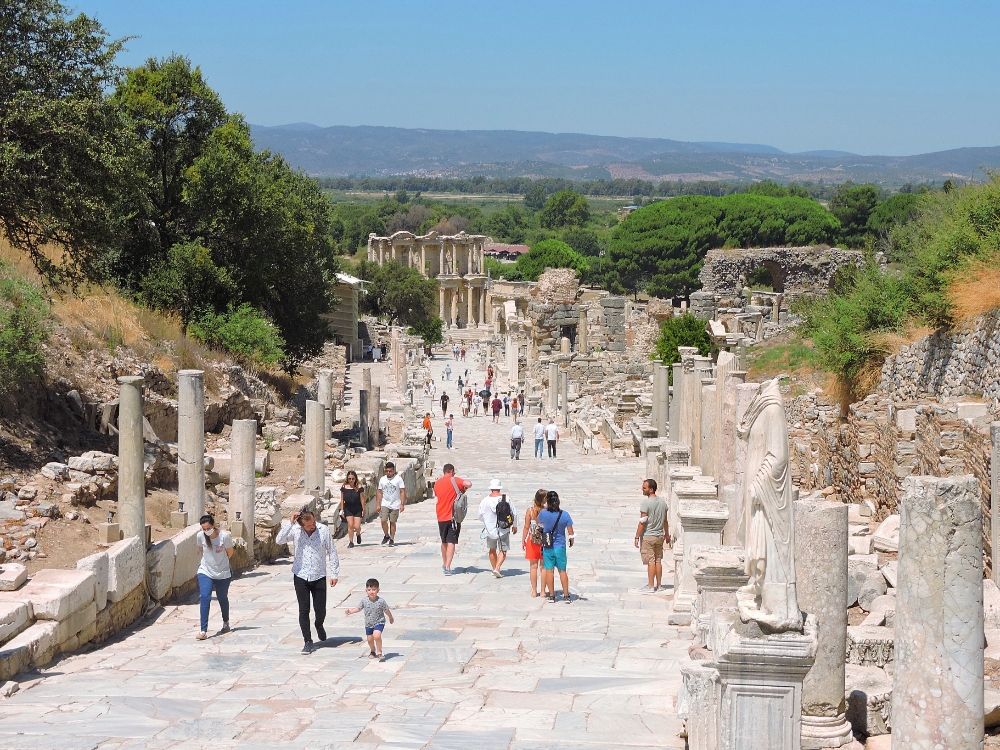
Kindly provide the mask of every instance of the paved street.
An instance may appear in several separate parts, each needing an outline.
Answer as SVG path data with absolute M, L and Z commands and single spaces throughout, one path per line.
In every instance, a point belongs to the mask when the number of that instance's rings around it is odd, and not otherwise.
M 495 426 L 489 417 L 462 419 L 456 399 L 456 450 L 445 450 L 440 412 L 436 409 L 435 478 L 447 460 L 475 484 L 452 578 L 443 576 L 433 502 L 414 504 L 403 513 L 395 549 L 381 548 L 378 524 L 365 524 L 361 548 L 348 549 L 341 539 L 342 578 L 330 595 L 329 641 L 311 655 L 302 655 L 289 561 L 261 567 L 235 581 L 231 589 L 233 633 L 197 642 L 197 599 L 165 608 L 158 617 L 91 652 L 64 658 L 41 672 L 39 683 L 0 703 L 0 746 L 14 748 L 251 748 L 255 747 L 504 748 L 570 748 L 683 747 L 674 705 L 680 679 L 676 664 L 689 645 L 690 633 L 666 625 L 667 598 L 637 593 L 646 577 L 633 543 L 644 461 L 583 456 L 566 440 L 556 461 L 531 459 L 530 423 L 521 462 L 508 460 L 510 418 Z M 490 478 L 501 477 L 521 517 L 536 488 L 556 489 L 575 523 L 576 545 L 568 552 L 572 602 L 551 604 L 529 596 L 528 565 L 517 543 L 501 580 L 493 578 L 475 513 Z M 385 663 L 368 660 L 361 614 L 345 618 L 343 606 L 355 606 L 369 577 L 377 577 L 397 622 L 385 628 Z M 376 384 L 388 376 L 388 364 L 373 369 Z M 221 624 L 214 601 L 210 634 Z M 446 363 L 440 358 L 432 368 L 437 377 Z M 354 386 L 362 379 L 355 364 Z

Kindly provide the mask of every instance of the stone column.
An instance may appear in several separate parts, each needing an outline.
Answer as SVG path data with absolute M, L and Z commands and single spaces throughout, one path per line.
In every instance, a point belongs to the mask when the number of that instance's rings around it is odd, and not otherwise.
M 659 392 L 655 395 L 660 404 L 659 423 L 657 427 L 659 437 L 666 437 L 668 431 L 670 388 L 670 369 L 660 363 L 655 363 L 654 367 L 660 370 L 661 376 L 659 387 Z
M 369 407 L 370 391 L 362 388 L 359 392 L 359 440 L 363 447 L 367 450 L 370 443 L 369 429 L 370 421 L 368 417 Z
M 571 354 L 572 350 L 570 341 L 568 337 L 561 337 L 560 342 L 560 354 Z
M 442 320 L 446 322 L 445 303 L 445 290 L 443 286 L 439 286 L 439 316 Z
M 585 355 L 589 353 L 588 340 L 588 319 L 586 309 L 580 308 L 579 317 L 577 339 L 577 348 L 578 352 Z
M 562 371 L 562 399 L 561 410 L 563 426 L 568 428 L 569 424 L 569 401 L 568 397 L 569 393 L 569 370 L 567 369 Z
M 322 435 L 324 424 L 324 408 L 318 401 L 308 400 L 306 406 L 305 443 L 304 448 L 305 470 L 305 482 L 304 493 L 322 499 L 325 495 L 325 468 L 324 464 L 325 454 L 325 442 Z
M 669 406 L 669 439 L 676 444 L 681 444 L 681 411 L 683 400 L 683 366 L 680 362 L 671 364 L 673 382 L 671 387 L 672 391 Z
M 124 538 L 136 536 L 145 541 L 145 517 L 144 448 L 143 428 L 144 422 L 142 389 L 145 382 L 141 376 L 126 376 L 118 378 L 120 388 L 118 422 L 119 436 L 118 511 L 119 525 Z
M 482 327 L 489 324 L 486 318 L 486 310 L 485 306 L 486 296 L 486 288 L 485 287 L 480 287 L 479 302 L 479 326 Z M 482 269 L 482 259 L 480 267 Z
M 421 266 L 420 270 L 422 276 L 427 277 L 427 267 L 426 246 L 421 243 L 420 250 L 420 259 Z
M 473 327 L 474 323 L 474 304 L 473 295 L 474 289 L 470 284 L 467 288 L 467 314 L 466 327 L 469 328 Z
M 984 604 L 982 544 L 982 511 L 977 480 L 971 475 L 942 478 L 922 476 L 906 478 L 900 508 L 899 555 L 896 593 L 894 679 L 892 698 L 892 745 L 897 750 L 939 747 L 982 748 L 984 740 Z
M 326 422 L 323 435 L 324 440 L 328 439 L 332 433 L 333 401 L 333 371 L 329 369 L 321 369 L 318 374 L 318 386 L 317 401 L 324 406 L 327 413 Z M 397 358 L 393 356 L 394 370 L 396 367 Z M 393 338 L 396 339 L 396 333 L 393 329 Z M 396 354 L 393 347 L 393 355 Z
M 253 554 L 254 531 L 255 473 L 257 422 L 253 418 L 243 420 L 233 420 L 231 438 L 230 494 L 229 499 L 229 522 L 232 535 L 242 537 L 247 545 L 249 554 Z M 316 402 L 309 401 L 306 406 Z
M 737 437 L 736 431 L 737 425 L 736 416 L 737 408 L 738 386 L 745 384 L 746 372 L 733 370 L 726 374 L 724 383 L 716 382 L 716 388 L 722 387 L 722 400 L 721 413 L 717 422 L 721 426 L 718 443 L 719 447 L 716 476 L 722 493 L 730 486 L 735 484 Z M 725 544 L 736 544 L 733 535 L 737 525 L 739 512 L 737 508 L 731 506 L 730 524 L 727 526 Z
M 552 413 L 558 412 L 559 406 L 559 400 L 558 396 L 559 390 L 559 369 L 558 364 L 554 362 L 549 362 L 549 408 Z
M 717 443 L 715 435 L 716 421 L 716 415 L 715 411 L 717 403 L 716 394 L 717 387 L 715 379 L 703 379 L 701 383 L 702 399 L 702 416 L 700 428 L 700 465 L 705 476 L 716 476 L 717 458 L 715 452 Z
M 816 495 L 814 499 L 794 501 L 794 554 L 798 603 L 802 610 L 816 616 L 819 622 L 817 658 L 803 680 L 802 697 L 802 747 L 808 750 L 839 747 L 853 742 L 852 729 L 846 718 L 845 685 L 845 661 L 847 630 L 848 548 L 848 507 L 844 503 L 827 501 Z
M 450 315 L 449 326 L 452 328 L 457 328 L 458 307 L 459 297 L 459 291 L 457 287 L 451 290 L 451 298 Z
M 665 437 L 661 431 L 661 413 L 665 406 L 660 400 L 660 382 L 665 375 L 663 368 L 657 362 L 653 362 L 652 386 L 651 395 L 652 408 L 651 413 L 651 423 L 653 428 L 658 430 L 657 436 L 660 438 Z
M 737 370 L 736 357 L 729 352 L 721 351 L 718 356 L 714 371 L 714 375 L 716 383 L 716 415 L 715 438 L 716 443 L 715 452 L 717 466 L 721 465 L 722 445 L 722 428 L 726 378 L 729 373 Z M 720 490 L 724 485 L 718 475 L 722 472 L 717 469 L 715 475 L 720 481 Z
M 178 374 L 178 490 L 179 511 L 187 513 L 187 522 L 197 523 L 205 511 L 205 482 L 204 465 L 205 461 L 204 418 L 205 407 L 204 390 L 204 372 L 200 370 L 181 370 Z
M 368 450 L 374 450 L 378 448 L 380 444 L 380 386 L 374 386 L 369 392 L 369 426 L 368 433 L 370 442 L 368 446 Z
M 990 426 L 991 448 L 990 480 L 991 486 L 991 543 L 992 577 L 995 582 L 1000 583 L 1000 562 L 996 559 L 1000 551 L 1000 422 L 992 422 Z

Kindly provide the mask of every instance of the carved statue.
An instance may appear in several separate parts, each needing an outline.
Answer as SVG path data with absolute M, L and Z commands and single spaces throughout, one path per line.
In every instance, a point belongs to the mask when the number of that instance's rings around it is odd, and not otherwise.
M 802 630 L 803 620 L 798 606 L 795 583 L 792 487 L 789 463 L 789 445 L 784 407 L 777 378 L 764 383 L 750 404 L 738 427 L 739 438 L 747 441 L 746 469 L 743 496 L 743 514 L 740 531 L 746 545 L 746 569 L 751 581 L 738 594 L 741 619 L 745 622 L 755 621 L 773 630 Z
M 478 248 L 473 244 L 470 254 L 470 274 L 479 274 L 479 261 L 478 263 L 479 255 Z
M 452 274 L 454 265 L 453 246 L 448 245 L 445 253 L 444 274 Z

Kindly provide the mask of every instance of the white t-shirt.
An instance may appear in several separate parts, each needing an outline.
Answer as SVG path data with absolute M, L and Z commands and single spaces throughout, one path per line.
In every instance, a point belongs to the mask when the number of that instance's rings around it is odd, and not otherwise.
M 227 579 L 232 577 L 229 557 L 226 550 L 234 548 L 234 543 L 230 532 L 223 530 L 219 530 L 218 536 L 213 538 L 206 535 L 204 531 L 199 531 L 196 536 L 196 543 L 202 550 L 202 558 L 197 572 L 215 580 Z
M 506 529 L 500 530 L 498 527 L 496 509 L 497 505 L 502 498 L 502 495 L 495 496 L 487 495 L 482 499 L 479 509 L 478 518 L 483 521 L 486 533 L 489 537 L 495 539 L 499 538 L 501 534 L 509 534 L 511 529 Z M 511 507 L 512 514 L 515 520 L 514 526 L 517 525 L 517 511 L 509 495 L 506 500 Z
M 535 423 L 533 430 L 533 435 L 536 440 L 540 440 L 544 439 L 545 431 L 545 426 L 541 423 Z
M 515 424 L 512 428 L 510 436 L 512 440 L 517 439 L 524 439 L 524 431 L 521 425 Z
M 382 506 L 391 510 L 400 508 L 401 504 L 400 490 L 405 489 L 405 484 L 402 478 L 397 474 L 391 479 L 384 475 L 380 480 L 378 486 L 378 490 L 382 492 L 382 498 L 381 502 Z
M 557 440 L 558 435 L 558 431 L 557 427 L 554 423 L 550 423 L 545 429 L 546 435 L 547 440 L 552 441 Z

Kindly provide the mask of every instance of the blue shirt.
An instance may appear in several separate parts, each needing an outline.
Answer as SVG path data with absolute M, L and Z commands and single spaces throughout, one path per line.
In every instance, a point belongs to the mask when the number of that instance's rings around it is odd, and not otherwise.
M 573 524 L 570 514 L 564 511 L 558 512 L 551 512 L 547 510 L 542 510 L 538 516 L 538 522 L 544 531 L 554 531 L 553 542 L 553 547 L 566 547 L 566 528 Z

